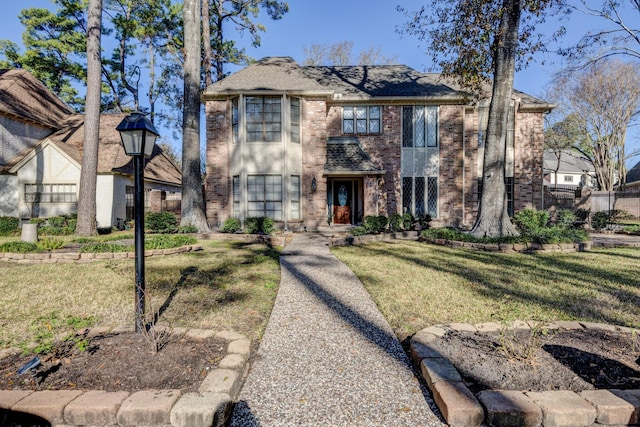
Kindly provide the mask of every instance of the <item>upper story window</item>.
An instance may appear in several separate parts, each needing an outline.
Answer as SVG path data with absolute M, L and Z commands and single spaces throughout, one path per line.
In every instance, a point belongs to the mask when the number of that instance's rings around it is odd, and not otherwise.
M 296 143 L 300 143 L 300 135 L 301 115 L 301 111 L 300 98 L 290 98 L 290 141 Z
M 403 129 L 402 146 L 406 148 L 415 147 L 413 148 L 438 147 L 438 106 L 404 106 L 402 111 L 403 117 Z
M 382 131 L 382 106 L 345 106 L 343 109 L 343 116 L 342 121 L 344 134 L 380 134 Z
M 245 103 L 246 109 L 246 136 L 248 142 L 275 142 L 282 141 L 282 97 L 277 97 L 248 96 Z
M 239 141 L 239 99 L 235 97 L 232 101 L 232 132 L 233 142 L 236 143 Z

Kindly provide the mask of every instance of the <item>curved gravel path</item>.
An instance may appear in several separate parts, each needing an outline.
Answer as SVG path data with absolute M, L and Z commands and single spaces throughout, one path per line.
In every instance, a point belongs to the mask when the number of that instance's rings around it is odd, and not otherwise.
M 282 278 L 275 304 L 255 361 L 241 391 L 230 421 L 230 426 L 444 426 L 428 392 L 415 377 L 409 360 L 388 324 L 356 276 L 330 253 L 326 239 L 320 235 L 307 233 L 296 237 L 281 255 Z

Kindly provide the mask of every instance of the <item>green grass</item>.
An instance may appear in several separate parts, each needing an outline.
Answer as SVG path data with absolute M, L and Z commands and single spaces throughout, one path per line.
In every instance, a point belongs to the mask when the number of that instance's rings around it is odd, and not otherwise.
M 579 253 L 523 254 L 514 253 L 506 254 L 451 248 L 415 242 L 398 241 L 387 243 L 379 242 L 349 247 L 334 247 L 331 251 L 357 274 L 386 318 L 401 339 L 431 325 L 456 322 L 474 323 L 511 320 L 579 320 L 601 322 L 638 328 L 640 324 L 640 249 L 610 249 Z
M 160 322 L 173 327 L 232 329 L 256 340 L 261 336 L 272 307 L 280 280 L 279 253 L 265 245 L 227 241 L 201 241 L 205 250 L 176 255 L 146 258 L 147 314 L 161 310 Z M 91 319 L 94 326 L 114 327 L 134 324 L 134 261 L 130 259 L 75 264 L 26 265 L 0 262 L 0 333 L 0 347 L 16 346 L 37 340 L 38 328 L 43 318 L 78 319 Z

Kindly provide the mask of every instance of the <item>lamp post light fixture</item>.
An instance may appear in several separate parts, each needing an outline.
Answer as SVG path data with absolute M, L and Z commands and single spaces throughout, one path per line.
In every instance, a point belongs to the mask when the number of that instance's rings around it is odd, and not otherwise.
M 120 134 L 124 150 L 126 154 L 133 157 L 134 163 L 134 221 L 135 243 L 135 271 L 136 275 L 135 288 L 135 332 L 140 333 L 144 331 L 145 307 L 145 289 L 144 240 L 144 158 L 152 155 L 156 138 L 160 135 L 149 119 L 139 112 L 134 112 L 124 118 L 116 129 Z

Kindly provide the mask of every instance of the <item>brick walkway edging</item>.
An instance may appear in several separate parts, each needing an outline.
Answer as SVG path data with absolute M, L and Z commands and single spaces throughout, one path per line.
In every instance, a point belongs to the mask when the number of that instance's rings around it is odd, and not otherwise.
M 135 259 L 135 252 L 106 252 L 102 253 L 76 252 L 54 252 L 32 253 L 28 253 L 0 252 L 0 261 L 24 264 L 44 264 L 67 263 L 83 263 L 113 259 Z M 194 244 L 174 248 L 149 250 L 145 250 L 145 258 L 178 254 L 182 253 L 203 250 L 202 244 Z
M 4 411 L 12 411 L 36 415 L 47 420 L 53 426 L 63 425 L 67 427 L 92 425 L 117 426 L 168 426 L 185 427 L 224 426 L 232 410 L 232 402 L 236 397 L 248 372 L 251 343 L 245 336 L 231 331 L 220 331 L 174 328 L 171 333 L 183 333 L 186 337 L 202 340 L 212 338 L 224 339 L 228 344 L 227 354 L 205 378 L 196 392 L 181 394 L 181 390 L 145 390 L 132 393 L 126 392 L 117 392 L 69 390 L 49 391 L 0 390 L 0 414 Z M 7 356 L 18 349 L 0 350 L 0 359 Z M 132 332 L 131 328 L 121 328 L 118 332 Z
M 484 323 L 475 325 L 465 324 L 452 324 L 431 326 L 420 331 L 413 336 L 410 342 L 410 355 L 412 360 L 418 367 L 433 395 L 434 399 L 448 425 L 470 427 L 479 426 L 484 422 L 490 425 L 531 427 L 544 426 L 589 426 L 595 423 L 599 425 L 631 425 L 640 423 L 640 390 L 589 390 L 578 393 L 570 391 L 525 392 L 502 390 L 485 390 L 475 395 L 467 388 L 458 372 L 451 362 L 439 353 L 431 343 L 451 330 L 478 332 L 499 331 L 503 326 L 498 323 Z M 597 323 L 570 321 L 556 321 L 545 326 L 550 329 L 595 329 L 633 333 L 639 332 L 630 328 Z M 531 323 L 521 321 L 512 323 L 513 328 L 531 328 Z

